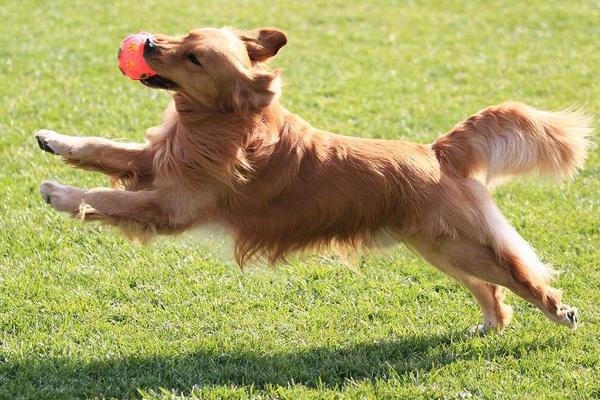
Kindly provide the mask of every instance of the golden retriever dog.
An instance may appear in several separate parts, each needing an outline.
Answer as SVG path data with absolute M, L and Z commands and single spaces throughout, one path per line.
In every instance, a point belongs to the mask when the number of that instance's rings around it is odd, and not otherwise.
M 585 162 L 591 118 L 575 111 L 546 112 L 520 103 L 509 102 L 484 109 L 460 123 L 431 144 L 349 137 L 317 129 L 281 106 L 281 72 L 269 69 L 266 64 L 287 42 L 286 34 L 275 28 L 265 28 L 252 31 L 213 28 L 193 30 L 182 38 L 156 34 L 154 41 L 146 43 L 143 56 L 158 75 L 141 81 L 147 86 L 171 91 L 174 98 L 167 108 L 162 124 L 147 131 L 145 144 L 122 143 L 97 137 L 73 137 L 42 129 L 36 136 L 41 149 L 61 156 L 70 165 L 111 175 L 114 188 L 81 189 L 49 181 L 41 184 L 41 195 L 53 208 L 88 221 L 98 221 L 120 227 L 126 234 L 144 241 L 156 234 L 174 234 L 205 224 L 220 225 L 234 238 L 236 259 L 240 266 L 255 256 L 275 263 L 291 252 L 335 247 L 380 246 L 401 241 L 420 253 L 427 260 L 471 290 L 483 311 L 483 324 L 476 327 L 480 332 L 503 329 L 510 321 L 513 309 L 504 302 L 504 287 L 533 304 L 555 322 L 575 329 L 579 320 L 576 308 L 561 303 L 561 291 L 550 286 L 553 274 L 497 208 L 487 188 L 493 183 L 521 174 L 539 174 L 570 179 Z

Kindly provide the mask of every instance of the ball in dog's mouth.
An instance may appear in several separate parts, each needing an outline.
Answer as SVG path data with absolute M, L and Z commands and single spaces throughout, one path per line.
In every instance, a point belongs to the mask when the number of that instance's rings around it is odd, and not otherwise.
M 168 89 L 173 89 L 177 88 L 177 84 L 171 80 L 157 74 L 147 62 L 145 57 L 154 51 L 154 38 L 150 33 L 144 32 L 133 34 L 126 37 L 121 43 L 118 54 L 119 68 L 123 74 L 133 80 L 138 80 L 143 84 L 151 88 Z
M 141 33 L 132 34 L 123 39 L 119 48 L 118 57 L 119 68 L 124 75 L 134 80 L 141 80 L 150 78 L 157 74 L 148 64 L 144 56 L 148 46 L 152 46 L 153 42 L 153 38 L 151 34 L 144 32 L 139 32 Z

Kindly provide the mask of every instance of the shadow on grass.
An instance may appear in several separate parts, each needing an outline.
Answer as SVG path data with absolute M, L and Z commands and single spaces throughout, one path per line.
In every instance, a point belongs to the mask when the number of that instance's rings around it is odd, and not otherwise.
M 333 347 L 321 347 L 293 352 L 267 355 L 252 351 L 234 352 L 225 352 L 198 350 L 183 355 L 169 356 L 136 356 L 102 361 L 84 362 L 68 358 L 51 359 L 37 358 L 25 362 L 15 363 L 0 359 L 0 397 L 28 394 L 33 398 L 114 397 L 137 397 L 137 388 L 157 391 L 161 388 L 189 393 L 192 387 L 228 386 L 264 388 L 270 385 L 286 386 L 296 384 L 317 388 L 341 388 L 350 381 L 400 379 L 408 379 L 418 370 L 420 375 L 456 361 L 483 357 L 502 357 L 508 355 L 519 357 L 531 350 L 536 350 L 557 345 L 549 341 L 521 343 L 513 348 L 495 345 L 489 346 L 484 351 L 450 351 L 453 344 L 470 339 L 464 333 L 449 333 L 445 335 L 431 335 L 415 336 L 374 343 L 362 343 L 343 348 Z

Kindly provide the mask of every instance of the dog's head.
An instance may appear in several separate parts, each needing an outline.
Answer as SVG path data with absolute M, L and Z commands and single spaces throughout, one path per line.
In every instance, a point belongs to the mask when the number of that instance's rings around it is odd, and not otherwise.
M 158 74 L 141 82 L 148 86 L 172 90 L 179 93 L 196 107 L 218 112 L 261 109 L 270 103 L 280 90 L 279 73 L 270 71 L 263 63 L 275 56 L 279 50 L 288 41 L 284 32 L 273 28 L 264 28 L 251 31 L 237 31 L 226 28 L 220 29 L 206 28 L 194 30 L 182 37 L 174 37 L 158 34 L 146 43 L 144 50 L 144 59 Z

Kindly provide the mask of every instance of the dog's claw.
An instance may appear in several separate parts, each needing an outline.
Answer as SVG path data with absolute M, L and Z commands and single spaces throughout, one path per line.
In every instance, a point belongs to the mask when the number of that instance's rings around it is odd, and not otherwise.
M 577 308 L 565 305 L 561 305 L 560 308 L 561 322 L 569 327 L 574 330 L 578 328 L 579 313 Z
M 43 200 L 48 204 L 50 204 L 51 203 L 50 198 L 50 196 L 43 193 L 41 193 Z
M 567 317 L 573 326 L 577 326 L 578 320 L 578 315 L 576 310 L 572 310 L 567 313 Z
M 51 188 L 53 184 L 52 182 L 46 181 L 45 180 L 40 187 L 40 193 L 43 199 L 47 204 L 51 204 L 51 197 L 50 192 L 51 194 Z
M 38 146 L 44 151 L 48 152 L 52 154 L 56 154 L 55 152 L 48 144 L 43 138 L 42 135 L 43 131 L 41 131 L 36 134 L 36 138 L 38 143 Z

